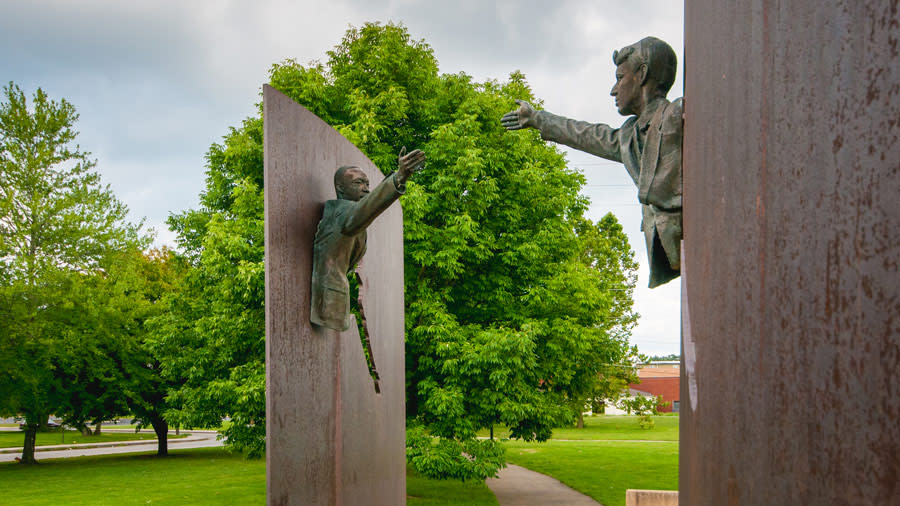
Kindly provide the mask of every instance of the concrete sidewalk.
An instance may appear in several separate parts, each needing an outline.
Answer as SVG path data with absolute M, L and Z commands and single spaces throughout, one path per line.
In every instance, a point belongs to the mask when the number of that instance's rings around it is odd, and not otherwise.
M 157 439 L 149 439 L 148 440 L 66 445 L 40 446 L 36 447 L 35 456 L 37 460 L 46 459 L 63 458 L 98 455 L 141 452 L 155 452 L 157 448 Z M 214 431 L 190 431 L 191 437 L 168 440 L 168 450 L 223 446 L 223 441 L 217 439 L 218 432 Z M 14 460 L 21 455 L 22 448 L 7 448 L 5 452 L 0 452 L 0 462 Z
M 492 490 L 501 506 L 603 506 L 595 500 L 567 486 L 555 479 L 519 466 L 508 464 L 505 469 L 500 470 L 498 478 L 490 478 L 486 480 L 487 486 Z
M 132 440 L 105 442 L 89 443 L 79 443 L 52 445 L 35 446 L 35 453 L 39 452 L 61 450 L 113 447 L 136 445 L 157 444 L 157 439 L 145 439 L 143 440 Z M 169 445 L 180 443 L 184 443 L 209 440 L 211 434 L 217 434 L 217 431 L 185 431 L 185 438 L 169 439 Z M 0 454 L 9 453 L 15 453 L 22 454 L 23 447 L 9 447 L 7 448 L 0 448 Z

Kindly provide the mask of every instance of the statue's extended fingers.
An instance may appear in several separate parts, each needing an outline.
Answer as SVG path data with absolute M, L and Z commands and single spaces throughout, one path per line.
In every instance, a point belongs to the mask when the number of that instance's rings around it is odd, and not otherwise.
M 508 119 L 501 121 L 502 126 L 509 130 L 517 130 L 523 128 L 517 117 L 514 119 Z
M 420 163 L 426 159 L 424 153 L 419 152 L 418 154 L 414 153 L 406 156 L 403 160 L 405 164 L 412 165 Z

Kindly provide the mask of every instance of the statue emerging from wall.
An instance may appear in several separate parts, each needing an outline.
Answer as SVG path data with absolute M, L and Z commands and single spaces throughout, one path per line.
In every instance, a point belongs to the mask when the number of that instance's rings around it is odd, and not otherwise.
M 509 130 L 532 128 L 539 130 L 543 139 L 561 143 L 579 150 L 622 163 L 638 188 L 638 199 L 642 205 L 642 227 L 645 237 L 650 265 L 649 287 L 653 288 L 680 276 L 680 244 L 682 237 L 682 172 L 683 102 L 681 98 L 671 102 L 665 98 L 675 79 L 677 63 L 675 53 L 667 43 L 654 37 L 647 37 L 612 54 L 616 69 L 616 81 L 611 91 L 620 114 L 629 117 L 620 128 L 570 119 L 535 109 L 525 101 L 517 100 L 520 108 L 504 115 L 500 122 Z
M 412 174 L 424 167 L 425 153 L 417 149 L 407 154 L 404 147 L 398 157 L 398 170 L 387 177 L 370 192 L 368 178 L 362 170 L 353 166 L 341 166 L 334 175 L 334 184 L 338 199 L 326 201 L 323 216 L 318 225 L 314 243 L 310 321 L 315 324 L 341 331 L 348 330 L 350 321 L 350 290 L 347 274 L 353 270 L 366 251 L 366 229 L 371 222 L 384 211 L 405 192 L 405 183 Z

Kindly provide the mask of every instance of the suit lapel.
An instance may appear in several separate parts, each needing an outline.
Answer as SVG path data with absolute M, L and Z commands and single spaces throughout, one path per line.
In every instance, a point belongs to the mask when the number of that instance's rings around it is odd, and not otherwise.
M 660 130 L 661 124 L 661 119 L 668 104 L 662 104 L 658 108 L 651 120 L 647 133 L 647 138 L 645 139 L 643 152 L 641 156 L 641 169 L 638 186 L 639 186 L 639 201 L 644 204 L 649 204 L 648 200 L 648 196 L 656 170 L 659 157 L 659 152 L 661 140 Z

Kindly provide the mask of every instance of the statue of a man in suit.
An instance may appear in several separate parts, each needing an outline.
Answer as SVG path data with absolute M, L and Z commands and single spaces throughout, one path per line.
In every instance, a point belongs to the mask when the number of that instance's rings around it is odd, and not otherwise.
M 534 109 L 526 102 L 518 100 L 519 108 L 503 116 L 501 123 L 510 131 L 529 127 L 538 129 L 543 139 L 561 143 L 582 151 L 622 163 L 638 188 L 638 199 L 642 205 L 643 227 L 650 264 L 650 288 L 657 287 L 680 275 L 680 242 L 682 238 L 682 169 L 683 99 L 670 102 L 665 97 L 674 82 L 677 64 L 675 53 L 668 44 L 654 37 L 648 37 L 613 53 L 613 60 L 616 66 L 616 81 L 611 91 L 620 115 L 629 116 L 620 128 L 570 119 Z
M 407 154 L 404 147 L 398 158 L 398 170 L 387 177 L 370 192 L 368 178 L 359 167 L 345 166 L 338 168 L 334 176 L 334 184 L 338 199 L 327 201 L 315 235 L 311 295 L 311 323 L 341 331 L 349 328 L 350 289 L 347 274 L 354 269 L 366 250 L 366 227 L 405 192 L 405 183 L 410 176 L 424 166 L 425 154 L 420 150 L 415 150 Z

